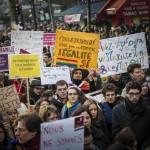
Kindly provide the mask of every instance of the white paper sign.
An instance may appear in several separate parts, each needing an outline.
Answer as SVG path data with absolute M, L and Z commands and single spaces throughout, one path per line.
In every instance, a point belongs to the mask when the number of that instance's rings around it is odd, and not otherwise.
M 65 119 L 57 121 L 46 123 L 42 123 L 41 126 L 41 150 L 83 150 L 84 142 L 84 131 L 83 120 L 83 116 L 80 116 L 76 117 L 72 117 L 68 119 Z
M 64 16 L 64 21 L 67 23 L 80 22 L 81 14 L 74 14 L 72 15 L 68 15 Z
M 141 33 L 133 34 L 119 37 L 104 39 L 100 41 L 101 46 L 100 47 L 98 58 L 98 67 L 99 67 L 101 71 L 100 73 L 102 77 L 111 75 L 123 73 L 127 72 L 127 68 L 129 64 L 133 63 L 137 63 L 141 64 L 142 68 L 148 68 L 148 55 L 147 50 L 145 37 L 145 33 L 143 32 Z
M 11 46 L 14 46 L 15 53 L 19 54 L 21 49 L 30 53 L 34 53 L 42 55 L 43 45 L 43 31 L 11 31 Z
M 103 102 L 104 101 L 104 97 L 101 91 L 102 90 L 97 90 L 99 91 L 95 91 L 91 93 L 86 94 L 86 97 L 90 98 L 95 101 L 99 103 Z
M 68 83 L 72 83 L 71 82 L 70 72 L 68 67 L 45 67 L 41 68 L 41 81 L 42 85 L 51 84 L 57 84 L 55 83 L 60 80 L 64 80 Z

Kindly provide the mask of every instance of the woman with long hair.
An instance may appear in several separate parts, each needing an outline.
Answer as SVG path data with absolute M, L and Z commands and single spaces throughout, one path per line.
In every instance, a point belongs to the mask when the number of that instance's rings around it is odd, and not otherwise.
M 93 134 L 94 132 L 93 136 L 95 140 L 95 145 L 97 145 L 101 148 L 106 149 L 107 147 L 111 142 L 111 135 L 107 127 L 103 114 L 102 110 L 99 108 L 97 102 L 93 100 L 90 99 L 86 101 L 89 101 L 87 106 L 86 106 L 91 114 L 92 115 L 93 125 Z M 100 145 L 99 139 L 100 140 L 102 141 Z M 103 139 L 102 137 L 103 135 Z
M 87 107 L 85 106 L 80 106 L 73 114 L 73 116 L 83 115 L 84 119 L 84 126 L 90 129 L 92 133 L 93 139 L 93 144 L 99 148 L 100 150 L 103 149 L 101 150 L 106 150 L 107 146 L 111 145 L 110 144 L 110 142 L 107 136 L 107 135 L 104 130 L 102 126 L 99 125 L 98 127 L 96 126 L 94 122 L 95 122 L 91 113 Z

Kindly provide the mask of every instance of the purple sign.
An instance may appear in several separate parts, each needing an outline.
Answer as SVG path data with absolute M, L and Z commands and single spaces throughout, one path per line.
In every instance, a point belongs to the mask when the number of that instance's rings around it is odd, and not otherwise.
M 0 54 L 0 71 L 8 71 L 8 54 Z

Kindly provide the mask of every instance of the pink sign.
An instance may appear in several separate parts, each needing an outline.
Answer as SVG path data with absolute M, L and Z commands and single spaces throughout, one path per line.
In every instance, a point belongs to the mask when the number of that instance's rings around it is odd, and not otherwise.
M 55 33 L 44 33 L 43 44 L 43 45 L 50 46 L 54 46 L 55 45 L 55 41 L 56 35 Z

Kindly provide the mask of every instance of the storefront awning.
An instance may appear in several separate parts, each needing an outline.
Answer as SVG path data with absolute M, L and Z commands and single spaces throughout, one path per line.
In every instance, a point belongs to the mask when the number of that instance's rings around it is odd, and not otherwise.
M 108 0 L 106 4 L 104 6 L 98 13 L 98 15 L 101 15 L 102 13 L 108 15 L 115 15 L 120 8 L 124 5 L 127 0 Z
M 87 11 L 87 5 L 85 4 L 81 4 L 83 5 L 77 5 L 62 12 L 61 14 L 62 16 L 71 15 L 78 14 L 85 15 Z M 104 6 L 105 2 L 99 2 L 95 3 L 92 3 L 91 6 L 91 14 L 97 14 L 98 11 Z

